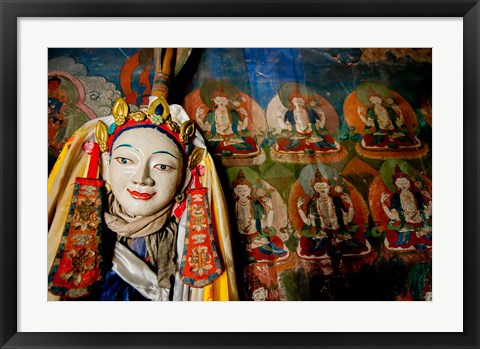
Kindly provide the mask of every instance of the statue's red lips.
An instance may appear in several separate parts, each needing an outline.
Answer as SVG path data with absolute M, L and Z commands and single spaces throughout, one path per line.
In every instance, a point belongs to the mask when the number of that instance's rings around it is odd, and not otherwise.
M 128 189 L 127 190 L 131 196 L 135 199 L 142 200 L 147 200 L 151 199 L 155 194 L 156 196 L 156 192 L 155 192 L 152 194 L 146 193 L 142 193 Z

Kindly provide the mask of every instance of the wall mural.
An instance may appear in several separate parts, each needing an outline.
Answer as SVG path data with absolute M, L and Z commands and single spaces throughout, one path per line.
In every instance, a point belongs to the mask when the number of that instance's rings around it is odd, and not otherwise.
M 225 199 L 239 298 L 246 301 L 331 300 L 432 300 L 432 294 L 432 118 L 432 49 L 211 49 L 180 49 L 175 59 L 186 67 L 183 72 L 177 71 L 171 76 L 178 100 L 203 137 L 218 172 Z M 116 98 L 123 97 L 133 111 L 148 105 L 155 78 L 155 56 L 152 48 L 92 49 L 49 49 L 48 100 L 48 135 L 49 169 L 77 128 L 90 120 L 110 115 Z

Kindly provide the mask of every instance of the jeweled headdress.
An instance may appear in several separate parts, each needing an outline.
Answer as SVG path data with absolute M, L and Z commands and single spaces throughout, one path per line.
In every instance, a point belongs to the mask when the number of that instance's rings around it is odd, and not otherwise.
M 172 139 L 183 152 L 187 153 L 186 147 L 192 139 L 195 133 L 194 121 L 190 120 L 180 124 L 172 118 L 168 104 L 163 97 L 158 97 L 147 109 L 133 112 L 129 112 L 128 104 L 121 98 L 117 99 L 112 109 L 112 114 L 115 121 L 107 130 L 106 125 L 100 122 L 97 128 L 97 141 L 102 152 L 111 151 L 111 147 L 116 138 L 123 132 L 128 129 L 139 127 L 147 127 L 156 128 L 160 130 Z

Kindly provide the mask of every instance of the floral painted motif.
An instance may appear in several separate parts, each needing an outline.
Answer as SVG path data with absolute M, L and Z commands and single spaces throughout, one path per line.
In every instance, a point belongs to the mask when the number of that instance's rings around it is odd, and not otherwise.
M 90 270 L 95 269 L 95 261 L 94 263 L 95 252 L 90 249 L 85 249 L 83 248 L 79 250 L 72 250 L 66 255 L 71 259 L 72 269 L 66 273 L 60 274 L 60 276 L 68 282 L 72 282 L 77 286 L 82 282 L 82 277 Z
M 214 266 L 212 263 L 212 256 L 209 252 L 207 246 L 199 246 L 192 249 L 192 254 L 188 258 L 188 262 L 190 266 L 192 272 L 197 276 L 201 277 L 209 273 L 209 272 Z
M 204 205 L 202 204 L 192 204 L 191 213 L 192 214 L 191 219 L 192 219 L 191 226 L 194 231 L 204 231 L 207 227 L 207 222 L 206 218 L 204 214 L 206 209 Z M 203 234 L 200 234 L 192 236 L 192 238 L 198 241 L 201 241 L 205 235 Z

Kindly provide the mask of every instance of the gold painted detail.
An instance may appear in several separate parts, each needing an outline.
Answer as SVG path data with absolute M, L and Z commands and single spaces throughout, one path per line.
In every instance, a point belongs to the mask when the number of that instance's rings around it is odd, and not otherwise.
M 123 126 L 129 119 L 138 122 L 145 120 L 147 118 L 154 124 L 159 126 L 165 123 L 170 129 L 172 132 L 179 133 L 180 141 L 185 144 L 190 143 L 195 134 L 195 128 L 193 120 L 188 120 L 180 126 L 172 119 L 169 106 L 163 97 L 159 97 L 151 103 L 147 110 L 133 112 L 129 113 L 129 106 L 122 97 L 117 99 L 112 108 L 112 114 L 116 123 L 111 127 L 116 127 Z M 108 131 L 104 123 L 100 121 L 97 125 L 97 138 L 101 151 L 107 151 Z M 157 107 L 162 105 L 161 114 L 157 114 Z M 112 134 L 115 131 L 109 130 Z
M 193 120 L 188 120 L 181 125 L 180 130 L 180 138 L 181 142 L 185 143 L 185 144 L 190 142 L 190 140 L 194 137 L 195 133 L 195 126 Z
M 203 159 L 205 150 L 204 149 L 199 147 L 195 147 L 191 154 L 190 154 L 187 167 L 190 170 L 197 166 Z
M 126 103 L 124 99 L 120 98 L 118 98 L 115 102 L 112 108 L 112 115 L 114 116 L 115 122 L 117 126 L 121 126 L 125 123 L 128 116 L 129 108 L 128 104 Z
M 101 121 L 99 121 L 96 126 L 96 136 L 97 142 L 99 146 L 100 151 L 104 152 L 108 150 L 108 146 L 107 142 L 108 138 L 108 130 L 106 125 Z
M 169 118 L 170 119 L 166 120 L 166 123 L 172 132 L 178 133 L 180 130 L 180 128 L 177 123 L 176 123 L 172 120 Z
M 170 115 L 170 110 L 168 105 L 166 101 L 163 97 L 159 97 L 154 101 L 152 102 L 147 111 L 147 112 L 150 116 L 151 122 L 157 124 L 152 118 L 152 117 L 157 116 L 161 117 L 163 119 L 162 123 L 168 119 Z M 155 112 L 157 108 L 161 104 L 163 108 L 163 113 L 161 114 L 156 114 Z
M 175 201 L 178 203 L 180 203 L 184 201 L 185 199 L 185 194 L 183 193 L 181 193 L 175 196 Z
M 136 111 L 138 112 L 133 112 L 129 114 L 129 118 L 137 122 L 143 121 L 147 116 L 148 115 L 141 111 Z

